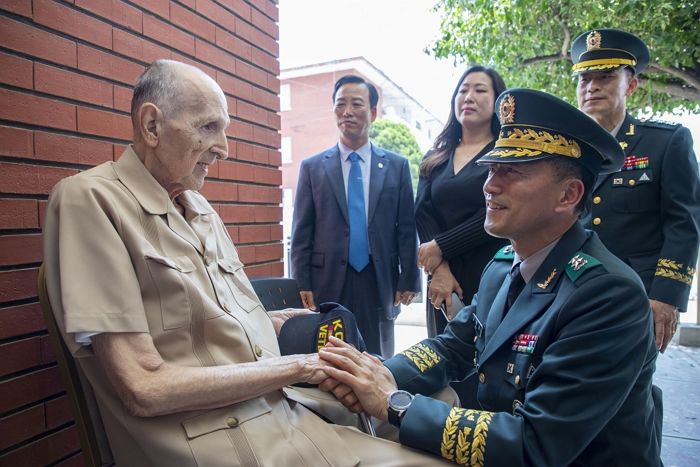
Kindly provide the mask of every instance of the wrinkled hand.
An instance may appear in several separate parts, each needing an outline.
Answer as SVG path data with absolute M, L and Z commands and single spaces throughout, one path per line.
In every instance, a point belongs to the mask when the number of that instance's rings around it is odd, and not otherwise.
M 435 240 L 420 244 L 418 251 L 418 266 L 423 268 L 428 273 L 432 273 L 443 260 L 442 253 L 440 248 Z
M 317 384 L 321 384 L 328 379 L 327 369 L 329 368 L 328 364 L 320 359 L 318 354 L 313 354 L 293 355 L 289 358 L 295 358 L 299 360 L 302 369 L 299 373 L 300 378 L 298 382 L 316 385 Z
M 335 385 L 330 390 L 345 406 L 355 410 L 359 407 L 368 414 L 384 421 L 388 420 L 387 405 L 388 394 L 397 389 L 396 383 L 390 371 L 383 365 L 379 359 L 364 352 L 362 353 L 350 345 L 332 336 L 328 338 L 331 344 L 319 350 L 320 359 L 330 365 L 325 371 Z M 322 384 L 321 389 L 327 389 L 331 385 Z
M 287 308 L 288 309 L 268 311 L 268 315 L 271 320 L 277 336 L 279 336 L 280 331 L 283 324 L 289 319 L 293 317 L 302 315 L 316 313 L 307 309 L 303 309 Z
M 394 306 L 398 306 L 399 304 L 408 305 L 412 303 L 416 295 L 416 292 L 410 291 L 398 291 L 395 293 Z
M 655 328 L 656 346 L 662 354 L 666 349 L 677 328 L 679 317 L 679 313 L 675 306 L 655 300 L 649 299 L 652 310 Z
M 463 299 L 463 292 L 459 284 L 454 276 L 451 272 L 448 263 L 442 263 L 434 272 L 428 287 L 428 295 L 433 306 L 439 309 L 444 302 L 449 310 L 452 305 L 452 293 L 456 292 L 460 299 Z M 448 316 L 448 319 L 452 319 L 454 316 Z
M 302 305 L 306 308 L 311 310 L 315 310 L 316 306 L 314 300 L 313 292 L 311 291 L 300 291 L 300 296 L 302 303 Z

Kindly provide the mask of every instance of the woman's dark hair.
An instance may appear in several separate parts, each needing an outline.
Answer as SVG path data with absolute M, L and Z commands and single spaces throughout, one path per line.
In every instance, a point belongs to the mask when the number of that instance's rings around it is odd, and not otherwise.
M 436 138 L 432 147 L 424 158 L 420 165 L 420 172 L 421 176 L 428 177 L 433 169 L 447 160 L 459 143 L 462 135 L 462 128 L 460 123 L 455 116 L 454 102 L 457 94 L 465 78 L 470 74 L 476 72 L 482 72 L 488 75 L 491 79 L 494 95 L 494 101 L 507 88 L 501 76 L 494 69 L 478 65 L 476 65 L 467 69 L 459 79 L 452 94 L 450 109 L 450 113 L 447 120 L 447 124 Z M 500 130 L 500 124 L 494 110 L 491 122 L 491 132 L 495 138 Z

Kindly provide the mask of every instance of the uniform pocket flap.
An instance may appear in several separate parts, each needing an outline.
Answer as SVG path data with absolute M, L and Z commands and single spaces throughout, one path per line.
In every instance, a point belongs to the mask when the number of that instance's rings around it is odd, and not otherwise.
M 228 258 L 217 259 L 218 264 L 222 269 L 228 273 L 233 274 L 237 271 L 243 268 L 243 264 L 239 261 Z
M 185 420 L 181 423 L 189 440 L 218 430 L 234 428 L 247 421 L 270 412 L 271 408 L 264 398 L 256 398 L 218 409 L 210 410 L 203 414 Z
M 160 264 L 185 273 L 194 271 L 196 269 L 194 264 L 190 258 L 186 256 L 167 257 L 158 255 L 151 253 L 145 253 L 144 256 L 147 259 L 151 260 Z

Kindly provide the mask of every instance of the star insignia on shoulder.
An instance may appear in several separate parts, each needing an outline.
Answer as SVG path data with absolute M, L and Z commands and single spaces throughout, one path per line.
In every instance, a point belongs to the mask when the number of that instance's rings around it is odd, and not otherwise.
M 585 266 L 588 262 L 589 261 L 585 259 L 579 255 L 575 255 L 569 262 L 570 267 L 571 266 L 574 271 L 578 271 L 581 267 Z

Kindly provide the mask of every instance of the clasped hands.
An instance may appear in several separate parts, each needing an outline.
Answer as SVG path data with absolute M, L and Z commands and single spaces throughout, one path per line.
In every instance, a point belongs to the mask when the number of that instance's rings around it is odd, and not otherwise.
M 389 394 L 396 389 L 396 383 L 390 371 L 383 365 L 379 359 L 365 352 L 361 352 L 349 344 L 330 335 L 328 344 L 319 350 L 319 361 L 327 378 L 319 383 L 319 389 L 332 393 L 347 408 L 356 413 L 364 412 L 385 422 L 388 418 L 387 407 L 387 399 Z

